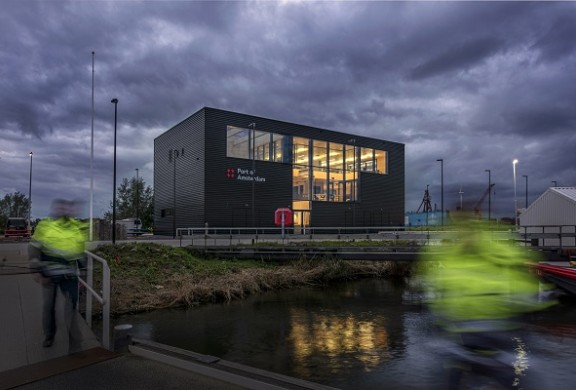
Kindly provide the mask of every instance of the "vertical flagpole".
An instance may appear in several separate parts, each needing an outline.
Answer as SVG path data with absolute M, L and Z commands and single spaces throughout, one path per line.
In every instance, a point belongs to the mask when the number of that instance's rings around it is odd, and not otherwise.
M 91 146 L 90 169 L 90 207 L 89 214 L 90 212 L 89 231 L 89 240 L 93 242 L 93 187 L 94 177 L 93 170 L 94 148 L 94 56 L 95 54 L 93 50 L 92 55 L 92 97 L 91 102 L 92 106 L 91 125 Z

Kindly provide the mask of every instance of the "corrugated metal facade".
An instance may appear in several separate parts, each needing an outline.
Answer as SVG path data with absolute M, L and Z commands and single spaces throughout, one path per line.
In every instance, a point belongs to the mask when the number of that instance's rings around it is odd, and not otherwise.
M 154 142 L 154 228 L 156 234 L 171 235 L 174 231 L 174 226 L 178 228 L 204 225 L 205 170 L 205 148 L 204 111 L 201 110 L 156 138 Z
M 173 216 L 162 216 L 162 210 L 173 206 L 173 162 L 169 163 L 166 157 L 171 149 L 185 148 L 184 156 L 178 157 L 176 175 L 177 227 L 203 227 L 207 222 L 210 227 L 241 227 L 254 226 L 269 227 L 274 225 L 274 211 L 278 208 L 292 206 L 292 165 L 288 163 L 255 161 L 255 174 L 265 180 L 260 182 L 240 181 L 228 174 L 239 169 L 252 170 L 252 160 L 226 157 L 227 125 L 248 128 L 252 122 L 257 130 L 346 144 L 352 135 L 343 133 L 211 108 L 204 108 L 155 139 L 155 229 L 158 234 L 172 234 Z M 356 204 L 319 201 L 312 202 L 311 226 L 365 226 L 404 225 L 404 145 L 365 137 L 354 136 L 356 146 L 386 150 L 388 154 L 388 174 L 359 173 L 359 200 Z M 252 205 L 252 195 L 256 201 Z
M 522 233 L 574 233 L 576 229 L 576 187 L 555 187 L 550 188 L 535 201 L 520 215 L 519 220 Z M 542 245 L 553 246 L 576 246 L 575 238 L 565 237 L 562 240 L 553 238 L 547 238 Z

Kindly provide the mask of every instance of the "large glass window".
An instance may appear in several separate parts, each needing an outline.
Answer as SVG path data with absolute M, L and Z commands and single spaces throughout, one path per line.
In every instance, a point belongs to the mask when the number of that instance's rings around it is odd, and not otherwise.
M 376 148 L 375 153 L 375 157 L 376 173 L 383 174 L 388 174 L 387 169 L 388 165 L 387 160 L 387 152 L 382 150 L 377 150 Z
M 293 200 L 310 200 L 311 196 L 310 185 L 310 167 L 303 165 L 293 165 Z
M 313 200 L 327 201 L 329 200 L 328 193 L 328 175 L 327 177 L 328 170 L 325 168 L 313 167 Z
M 255 158 L 256 160 L 265 161 L 270 161 L 271 141 L 271 133 L 262 131 L 254 131 L 255 137 L 255 141 L 254 146 L 256 151 Z
M 344 145 L 336 143 L 329 143 L 329 159 L 328 163 L 329 167 L 328 178 L 329 178 L 328 185 L 328 201 L 341 202 L 345 201 L 344 192 L 344 164 L 345 166 L 344 157 Z
M 370 148 L 360 148 L 360 170 L 363 172 L 374 172 L 375 170 L 374 157 L 374 149 Z
M 250 131 L 251 130 L 237 127 L 229 126 L 227 128 L 227 156 L 230 157 L 249 159 L 251 158 L 250 147 Z
M 345 164 L 344 171 L 345 197 L 344 201 L 357 201 L 357 182 L 358 178 L 357 165 L 357 153 L 355 145 L 345 145 Z
M 296 165 L 300 165 L 309 166 L 309 141 L 307 138 L 293 137 L 293 149 L 294 153 L 293 162 Z
M 291 162 L 291 137 L 275 133 L 272 133 L 272 161 L 279 162 L 283 162 L 287 163 Z
M 328 167 L 328 158 L 327 147 L 328 143 L 325 141 L 321 141 L 313 140 L 313 151 L 312 155 L 313 161 L 312 165 L 315 167 Z

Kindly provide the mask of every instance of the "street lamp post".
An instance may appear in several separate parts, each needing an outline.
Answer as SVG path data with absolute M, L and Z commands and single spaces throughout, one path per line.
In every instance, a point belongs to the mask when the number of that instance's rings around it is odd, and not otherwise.
M 139 174 L 139 169 L 137 168 L 135 169 L 136 173 L 136 218 L 139 222 Z
M 527 175 L 523 175 L 523 176 L 525 179 L 525 207 L 527 210 L 528 206 L 528 177 Z
M 514 190 L 514 215 L 515 227 L 517 230 L 518 226 L 518 219 L 517 212 L 518 208 L 517 207 L 517 197 L 516 176 L 516 166 L 519 160 L 515 159 L 514 159 L 512 163 L 513 163 L 513 170 Z
M 29 203 L 28 212 L 28 230 L 31 234 L 31 209 L 32 201 L 31 197 L 32 181 L 32 170 L 33 152 L 29 152 L 30 160 L 29 181 L 29 194 L 28 199 Z
M 116 238 L 116 164 L 117 156 L 116 152 L 117 138 L 117 109 L 118 99 L 114 97 L 111 101 L 114 105 L 115 109 L 114 110 L 114 141 L 113 164 L 113 201 L 112 224 L 112 244 L 115 244 Z
M 444 160 L 442 159 L 435 160 L 441 163 L 441 221 L 442 227 L 444 224 L 444 188 L 443 169 L 443 164 Z
M 488 173 L 489 182 L 488 191 L 488 222 L 490 225 L 491 217 L 491 191 L 492 193 L 491 186 L 492 186 L 491 181 L 491 170 L 488 169 L 484 171 Z

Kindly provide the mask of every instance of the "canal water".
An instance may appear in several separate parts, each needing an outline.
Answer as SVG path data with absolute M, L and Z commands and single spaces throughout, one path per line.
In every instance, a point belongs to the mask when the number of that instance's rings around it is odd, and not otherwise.
M 165 310 L 126 316 L 116 319 L 115 324 L 132 323 L 135 337 L 144 338 L 200 353 L 219 357 L 226 360 L 343 389 L 430 389 L 440 387 L 445 377 L 438 351 L 441 342 L 434 331 L 432 320 L 419 294 L 412 292 L 406 280 L 365 279 L 319 287 L 309 287 L 286 291 L 274 291 L 226 304 L 209 305 L 191 309 Z M 559 305 L 532 318 L 524 333 L 517 338 L 516 358 L 519 375 L 534 388 L 571 389 L 576 381 L 576 301 L 562 300 Z

